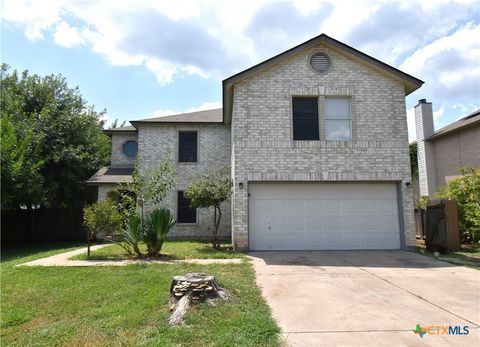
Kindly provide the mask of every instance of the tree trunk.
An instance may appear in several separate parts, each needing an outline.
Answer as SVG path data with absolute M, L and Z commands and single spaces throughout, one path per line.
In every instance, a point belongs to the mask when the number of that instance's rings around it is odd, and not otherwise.
M 170 310 L 172 314 L 169 319 L 169 324 L 176 325 L 182 323 L 187 310 L 190 306 L 196 303 L 206 301 L 211 304 L 220 299 L 224 300 L 228 300 L 230 297 L 229 293 L 224 289 L 218 286 L 214 276 L 210 276 L 202 273 L 190 273 L 183 276 L 174 276 L 170 290 Z
M 220 244 L 218 240 L 218 230 L 220 223 L 221 217 L 222 215 L 220 206 L 219 205 L 214 207 L 214 220 L 213 239 L 213 248 L 218 250 L 219 248 L 220 250 Z M 217 212 L 218 209 L 218 214 Z

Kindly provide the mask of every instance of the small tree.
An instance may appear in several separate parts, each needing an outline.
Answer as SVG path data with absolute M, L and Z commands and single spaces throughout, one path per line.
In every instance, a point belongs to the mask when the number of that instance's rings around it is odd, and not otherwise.
M 168 151 L 159 167 L 149 172 L 141 173 L 138 167 L 140 159 L 136 162 L 132 178 L 132 182 L 121 185 L 116 189 L 119 199 L 119 204 L 118 209 L 122 212 L 124 223 L 124 227 L 122 232 L 116 234 L 116 242 L 130 253 L 132 249 L 138 256 L 142 256 L 137 244 L 142 240 L 147 241 L 147 247 L 151 244 L 157 245 L 148 251 L 151 256 L 158 247 L 158 250 L 155 255 L 159 253 L 165 236 L 175 223 L 174 220 L 169 230 L 165 231 L 152 232 L 147 235 L 145 228 L 146 225 L 144 215 L 145 206 L 154 206 L 162 202 L 165 197 L 174 187 L 176 180 L 176 170 L 170 159 L 170 153 Z M 141 211 L 140 216 L 138 212 L 139 207 Z M 148 226 L 152 226 L 151 222 Z
M 143 220 L 145 206 L 153 206 L 160 203 L 173 188 L 176 182 L 177 175 L 175 168 L 170 159 L 170 154 L 168 151 L 159 167 L 144 173 L 140 173 L 139 166 L 140 158 L 135 164 L 134 171 L 132 175 L 132 182 L 120 185 L 116 190 L 119 195 L 121 208 L 126 215 L 132 215 L 137 213 L 137 208 L 141 207 L 141 216 Z M 125 194 L 126 190 L 133 194 Z
M 467 167 L 459 170 L 462 176 L 448 182 L 447 185 L 440 189 L 435 196 L 437 198 L 444 198 L 456 200 L 462 217 L 460 225 L 462 238 L 462 242 L 470 242 L 474 245 L 480 238 L 480 169 L 478 168 Z
M 184 193 L 185 197 L 190 200 L 190 207 L 195 208 L 205 208 L 214 207 L 214 219 L 212 245 L 214 249 L 219 249 L 220 247 L 218 240 L 218 230 L 220 223 L 222 214 L 221 207 L 221 203 L 227 200 L 230 196 L 230 170 L 228 166 L 226 167 L 207 172 L 193 181 L 185 190 Z
M 83 209 L 84 215 L 84 224 L 87 230 L 87 257 L 90 257 L 90 247 L 91 243 L 96 237 L 97 233 L 104 232 L 107 234 L 112 234 L 117 232 L 121 228 L 122 216 L 118 213 L 117 208 L 113 202 L 109 199 L 105 200 L 99 201 L 88 206 Z

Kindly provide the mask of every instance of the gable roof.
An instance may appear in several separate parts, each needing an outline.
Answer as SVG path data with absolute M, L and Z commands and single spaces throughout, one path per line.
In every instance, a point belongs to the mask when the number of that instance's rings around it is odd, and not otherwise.
M 233 98 L 233 85 L 237 82 L 246 78 L 257 72 L 280 62 L 304 50 L 321 43 L 326 44 L 335 49 L 341 50 L 343 54 L 359 59 L 376 70 L 381 70 L 402 82 L 405 87 L 406 95 L 410 94 L 421 86 L 425 82 L 395 68 L 351 47 L 324 34 L 322 34 L 303 43 L 247 69 L 229 77 L 222 82 L 223 88 L 223 122 L 229 122 L 232 114 Z
M 137 124 L 144 123 L 146 124 L 151 123 L 223 123 L 223 112 L 221 107 L 217 109 L 206 110 L 194 112 L 184 113 L 172 115 L 143 119 L 133 121 L 129 122 L 136 127 Z
M 434 134 L 430 136 L 427 140 L 432 140 L 458 131 L 463 128 L 472 126 L 477 123 L 480 124 L 480 108 L 472 113 L 461 119 L 442 128 L 434 132 Z

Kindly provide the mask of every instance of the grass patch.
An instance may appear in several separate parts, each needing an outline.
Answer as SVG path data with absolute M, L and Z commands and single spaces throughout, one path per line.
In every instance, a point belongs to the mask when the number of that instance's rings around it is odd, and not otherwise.
M 270 312 L 255 283 L 253 268 L 250 263 L 202 265 L 193 264 L 143 265 L 132 265 L 124 267 L 14 267 L 13 265 L 45 256 L 68 251 L 78 245 L 65 245 L 65 247 L 52 249 L 41 248 L 21 249 L 17 255 L 11 249 L 8 258 L 2 257 L 2 292 L 1 338 L 3 346 L 61 346 L 68 345 L 111 346 L 123 345 L 130 346 L 279 346 L 279 329 L 271 317 Z M 187 313 L 185 325 L 171 328 L 166 321 L 170 313 L 168 309 L 169 289 L 172 277 L 189 272 L 203 272 L 216 276 L 218 284 L 230 290 L 234 298 L 232 302 L 223 303 L 213 307 L 203 304 L 194 307 Z
M 459 251 L 446 254 L 440 254 L 436 257 L 433 252 L 428 251 L 425 246 L 424 242 L 418 241 L 416 247 L 416 251 L 421 254 L 440 260 L 451 263 L 457 265 L 467 266 L 473 268 L 480 269 L 480 248 L 467 245 L 462 245 Z
M 13 266 L 22 263 L 31 261 L 42 258 L 48 257 L 57 254 L 75 250 L 86 246 L 86 242 L 60 242 L 58 243 L 24 245 L 19 245 L 2 247 L 1 252 L 1 263 L 9 266 Z
M 213 259 L 221 259 L 242 258 L 247 255 L 244 253 L 232 251 L 230 244 L 222 244 L 220 250 L 213 250 L 212 246 L 209 242 L 195 241 L 168 241 L 164 243 L 161 254 L 164 255 L 166 259 L 204 259 L 208 258 Z M 92 252 L 89 259 L 92 260 L 120 260 L 136 258 L 136 255 L 129 255 L 123 248 L 116 244 L 111 245 Z M 87 254 L 81 254 L 70 258 L 76 260 L 87 260 Z M 145 252 L 146 248 L 145 244 L 140 244 L 140 249 Z

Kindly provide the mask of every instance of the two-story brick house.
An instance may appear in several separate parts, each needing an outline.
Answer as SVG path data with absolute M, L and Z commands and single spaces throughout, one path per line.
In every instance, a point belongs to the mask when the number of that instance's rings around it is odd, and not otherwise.
M 192 211 L 183 197 L 182 190 L 196 175 L 206 169 L 231 164 L 232 192 L 229 204 L 231 213 L 225 215 L 221 229 L 222 236 L 230 236 L 236 249 L 264 250 L 391 249 L 414 247 L 415 239 L 405 101 L 405 96 L 419 88 L 423 82 L 325 35 L 321 35 L 223 81 L 223 109 L 168 116 L 131 122 L 133 126 L 105 131 L 112 137 L 112 166 L 101 170 L 88 182 L 99 185 L 99 199 L 103 199 L 116 182 L 129 179 L 128 172 L 132 167 L 134 156 L 128 157 L 129 141 L 137 141 L 141 171 L 157 166 L 167 152 L 176 163 L 180 177 L 178 185 L 165 202 L 177 215 L 179 223 L 171 235 L 181 237 L 208 237 L 212 211 Z

